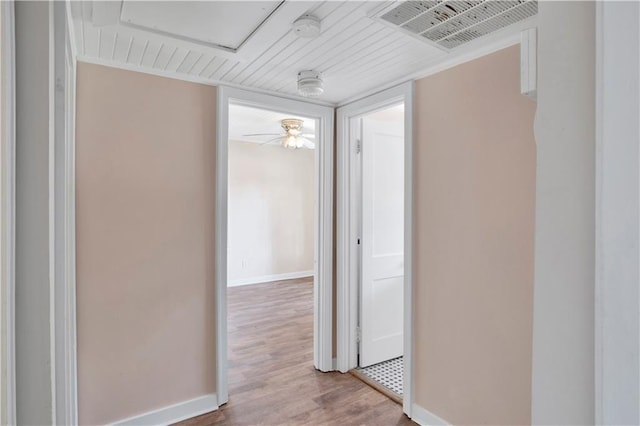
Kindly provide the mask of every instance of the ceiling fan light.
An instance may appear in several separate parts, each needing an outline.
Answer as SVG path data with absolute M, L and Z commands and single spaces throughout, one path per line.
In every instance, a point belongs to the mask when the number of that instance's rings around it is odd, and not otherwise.
M 281 120 L 281 126 L 287 134 L 291 134 L 296 135 L 300 133 L 303 126 L 303 120 L 295 118 L 288 118 Z
M 298 93 L 303 96 L 308 97 L 315 97 L 320 95 L 324 93 L 323 85 L 323 81 L 319 72 L 311 70 L 306 70 L 298 72 Z
M 290 148 L 295 149 L 297 146 L 297 138 L 293 135 L 287 135 L 289 136 L 284 136 L 282 140 L 282 143 L 285 148 Z

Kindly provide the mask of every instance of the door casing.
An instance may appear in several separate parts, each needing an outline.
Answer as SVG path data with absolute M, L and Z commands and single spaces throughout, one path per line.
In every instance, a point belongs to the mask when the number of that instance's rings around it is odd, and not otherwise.
M 15 280 L 14 273 L 15 251 L 15 84 L 15 51 L 14 2 L 0 2 L 0 65 L 1 71 L 0 86 L 0 174 L 0 304 L 0 321 L 2 325 L 0 333 L 0 367 L 4 373 L 0 378 L 0 424 L 16 424 L 16 406 L 15 395 L 16 391 L 15 370 Z
M 228 137 L 229 103 L 287 113 L 295 113 L 319 120 L 315 159 L 316 163 L 316 198 L 314 276 L 314 367 L 324 372 L 333 370 L 332 347 L 333 322 L 332 318 L 333 294 L 333 182 L 334 108 L 225 86 L 218 86 L 217 99 L 216 183 L 216 260 L 216 356 L 217 391 L 218 406 L 228 402 L 227 366 L 227 219 L 228 185 Z
M 404 162 L 405 166 L 404 229 L 404 247 L 405 265 L 404 288 L 404 379 L 403 411 L 410 417 L 413 403 L 413 390 L 412 273 L 413 195 L 413 102 L 414 82 L 410 81 L 399 85 L 338 108 L 337 113 L 337 230 L 336 238 L 337 314 L 337 369 L 344 373 L 357 366 L 358 287 L 359 251 L 357 243 L 359 228 L 359 204 L 356 196 L 358 189 L 356 142 L 358 130 L 352 124 L 355 118 L 404 102 L 405 114 L 405 143 Z

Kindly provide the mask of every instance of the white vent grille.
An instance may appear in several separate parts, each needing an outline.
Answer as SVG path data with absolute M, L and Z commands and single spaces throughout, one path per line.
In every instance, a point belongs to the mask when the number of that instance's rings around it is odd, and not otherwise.
M 485 0 L 465 1 L 433 0 L 431 1 L 406 1 L 398 4 L 391 8 L 382 11 L 374 17 L 393 26 L 401 29 L 425 41 L 446 49 L 452 49 L 537 14 L 537 0 Z

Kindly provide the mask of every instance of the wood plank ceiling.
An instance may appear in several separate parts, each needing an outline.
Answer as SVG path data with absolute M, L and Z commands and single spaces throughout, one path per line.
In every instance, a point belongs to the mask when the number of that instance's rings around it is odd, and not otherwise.
M 221 83 L 296 96 L 297 71 L 311 69 L 322 72 L 326 92 L 318 99 L 332 105 L 403 79 L 445 59 L 450 54 L 371 18 L 372 13 L 389 2 L 369 1 L 285 1 L 255 32 L 248 43 L 236 52 L 218 48 L 206 43 L 200 43 L 177 34 L 167 34 L 130 25 L 122 21 L 123 2 L 71 2 L 78 59 L 183 77 L 214 84 Z M 291 30 L 291 23 L 305 12 L 321 19 L 322 31 L 319 37 L 312 39 L 299 38 Z M 144 2 L 149 7 L 160 7 L 158 2 Z M 258 2 L 246 2 L 248 8 Z

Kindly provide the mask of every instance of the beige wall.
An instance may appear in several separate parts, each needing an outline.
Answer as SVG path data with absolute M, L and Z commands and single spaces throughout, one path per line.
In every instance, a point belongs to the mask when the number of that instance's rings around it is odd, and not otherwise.
M 302 149 L 294 150 L 284 149 L 280 146 L 232 141 L 229 145 L 228 256 L 228 275 L 229 285 L 262 277 L 291 273 L 313 271 L 315 199 L 315 158 L 313 150 Z
M 415 291 L 415 396 L 417 404 L 453 424 L 528 424 L 531 419 L 532 311 L 536 149 L 533 131 L 535 103 L 519 94 L 519 48 L 515 46 L 423 79 L 416 82 L 414 167 L 415 173 Z
M 80 63 L 78 67 L 77 108 L 77 288 L 79 419 L 82 424 L 103 424 L 204 395 L 215 392 L 214 218 L 216 89 L 212 87 L 93 65 Z

